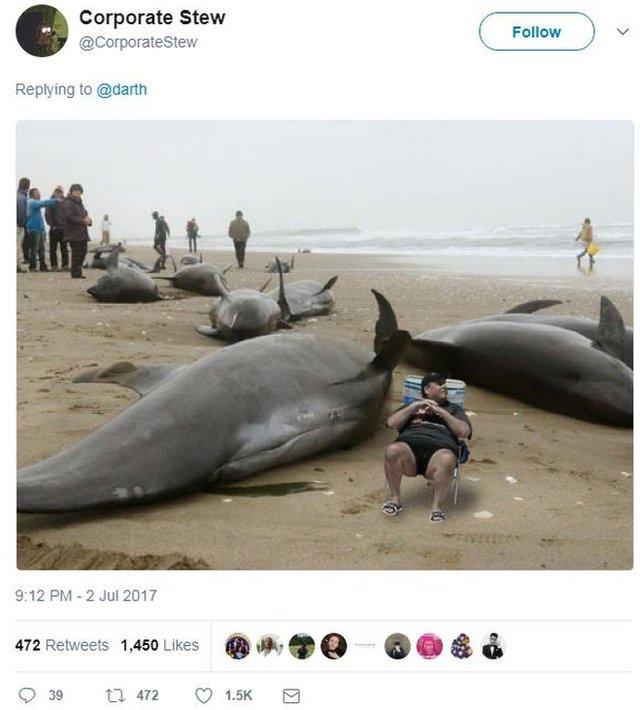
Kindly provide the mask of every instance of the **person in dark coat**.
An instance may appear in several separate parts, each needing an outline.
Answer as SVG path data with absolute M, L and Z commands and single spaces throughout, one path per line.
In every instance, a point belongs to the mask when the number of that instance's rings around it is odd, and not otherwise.
M 235 214 L 235 219 L 230 222 L 228 232 L 228 236 L 233 240 L 238 268 L 244 268 L 246 245 L 251 233 L 249 224 L 244 218 L 242 210 L 238 210 Z
M 28 245 L 26 228 L 28 219 L 27 203 L 30 186 L 30 178 L 22 177 L 19 182 L 17 192 L 17 272 L 24 273 L 25 270 L 21 267 L 21 262 L 28 263 Z
M 81 271 L 87 252 L 87 246 L 89 239 L 88 228 L 93 223 L 82 202 L 83 189 L 80 184 L 72 184 L 69 193 L 62 204 L 63 226 L 64 239 L 71 246 L 71 278 L 86 278 Z
M 54 205 L 45 209 L 45 220 L 49 228 L 49 238 L 50 266 L 52 270 L 58 271 L 58 249 L 60 252 L 62 270 L 68 270 L 69 262 L 68 246 L 64 239 L 63 224 L 62 201 L 64 197 L 63 187 L 59 186 L 53 190 L 52 198 L 59 201 Z
M 155 222 L 154 249 L 159 255 L 159 258 L 156 263 L 157 265 L 157 270 L 164 270 L 167 256 L 166 251 L 166 242 L 167 238 L 170 234 L 170 229 L 164 217 L 160 215 L 157 211 L 153 211 L 152 216 Z
M 195 217 L 192 217 L 187 223 L 188 250 L 190 254 L 197 252 L 197 239 L 199 228 Z

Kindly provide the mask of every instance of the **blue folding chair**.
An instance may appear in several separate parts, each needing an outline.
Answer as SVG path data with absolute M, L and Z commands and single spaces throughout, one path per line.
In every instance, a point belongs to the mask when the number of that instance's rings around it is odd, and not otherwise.
M 452 496 L 453 504 L 457 505 L 461 475 L 460 472 L 461 466 L 469 460 L 470 456 L 470 452 L 464 439 L 458 439 L 458 452 L 457 463 L 453 475 Z M 422 376 L 410 375 L 405 378 L 403 392 L 403 403 L 408 404 L 422 398 L 422 387 L 421 389 Z M 449 391 L 450 400 L 464 407 L 464 398 L 466 391 L 466 384 L 460 380 L 447 380 L 447 388 Z

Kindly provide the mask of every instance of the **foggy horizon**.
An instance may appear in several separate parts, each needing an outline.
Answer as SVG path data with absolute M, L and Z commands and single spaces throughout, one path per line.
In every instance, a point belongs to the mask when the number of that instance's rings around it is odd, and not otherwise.
M 82 121 L 74 122 L 18 122 L 16 177 L 28 176 L 47 198 L 55 185 L 79 182 L 84 186 L 84 202 L 94 221 L 92 232 L 96 235 L 102 215 L 109 214 L 115 238 L 153 238 L 152 210 L 165 215 L 174 236 L 184 235 L 186 220 L 195 215 L 203 235 L 224 234 L 236 210 L 241 208 L 254 231 L 355 227 L 362 229 L 421 231 L 527 225 L 576 224 L 588 215 L 597 224 L 633 222 L 633 125 L 627 122 L 474 122 L 196 121 Z

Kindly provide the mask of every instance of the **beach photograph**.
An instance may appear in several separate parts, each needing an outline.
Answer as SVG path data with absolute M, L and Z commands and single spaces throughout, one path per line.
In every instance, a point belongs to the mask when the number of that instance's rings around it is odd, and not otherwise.
M 30 121 L 17 124 L 17 565 L 19 569 L 188 570 L 619 570 L 632 568 L 633 428 L 633 125 L 614 121 Z

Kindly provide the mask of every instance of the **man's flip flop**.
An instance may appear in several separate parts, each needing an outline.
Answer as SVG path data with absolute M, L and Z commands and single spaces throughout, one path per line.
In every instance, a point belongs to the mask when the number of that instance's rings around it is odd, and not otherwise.
M 387 501 L 382 507 L 382 512 L 389 516 L 393 516 L 397 515 L 403 511 L 402 505 L 396 503 L 391 501 Z
M 442 523 L 446 521 L 446 516 L 444 512 L 439 510 L 431 512 L 428 518 L 429 522 L 435 524 Z

